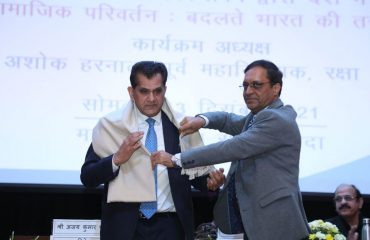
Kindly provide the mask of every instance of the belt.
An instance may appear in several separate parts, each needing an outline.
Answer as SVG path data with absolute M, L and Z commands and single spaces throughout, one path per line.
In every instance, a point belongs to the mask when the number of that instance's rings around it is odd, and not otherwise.
M 148 218 L 139 211 L 139 219 L 148 220 L 155 218 L 172 217 L 177 216 L 177 213 L 175 212 L 158 212 L 154 214 L 151 218 Z

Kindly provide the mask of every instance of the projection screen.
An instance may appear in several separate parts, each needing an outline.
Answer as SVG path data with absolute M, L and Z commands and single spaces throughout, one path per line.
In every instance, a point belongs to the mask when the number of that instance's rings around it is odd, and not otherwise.
M 151 60 L 164 62 L 169 70 L 167 94 L 175 109 L 187 115 L 192 115 L 207 111 L 229 111 L 243 115 L 248 113 L 239 88 L 244 76 L 243 70 L 251 62 L 258 59 L 266 59 L 275 62 L 284 73 L 282 97 L 283 103 L 292 105 L 298 113 L 297 119 L 302 137 L 302 147 L 300 163 L 300 185 L 303 192 L 333 192 L 335 187 L 342 182 L 354 183 L 365 193 L 370 194 L 370 187 L 368 174 L 370 167 L 369 125 L 370 121 L 370 2 L 365 0 L 164 0 L 98 1 L 94 0 L 14 1 L 0 1 L 0 82 L 1 136 L 0 183 L 81 185 L 79 178 L 80 168 L 91 140 L 91 132 L 100 117 L 122 106 L 129 100 L 127 91 L 131 66 L 137 61 Z M 202 136 L 207 144 L 231 137 L 211 130 L 202 130 Z M 228 169 L 228 164 L 218 165 Z

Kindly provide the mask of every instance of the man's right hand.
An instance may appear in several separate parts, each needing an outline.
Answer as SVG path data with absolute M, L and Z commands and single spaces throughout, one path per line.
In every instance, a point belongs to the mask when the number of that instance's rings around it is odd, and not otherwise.
M 114 154 L 113 159 L 113 163 L 117 166 L 119 166 L 129 160 L 134 152 L 142 145 L 141 140 L 143 138 L 144 132 L 140 131 L 138 131 L 132 133 L 125 138 L 119 148 L 118 151 Z
M 191 134 L 197 131 L 205 125 L 206 121 L 201 117 L 197 116 L 198 117 L 185 117 L 180 123 L 180 129 L 179 127 L 180 134 L 181 136 L 185 136 L 189 134 Z

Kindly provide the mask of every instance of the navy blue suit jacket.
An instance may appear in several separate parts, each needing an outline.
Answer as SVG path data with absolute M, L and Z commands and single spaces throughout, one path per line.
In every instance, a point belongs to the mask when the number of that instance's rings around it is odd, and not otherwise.
M 101 159 L 94 151 L 92 145 L 89 146 L 85 161 L 81 169 L 81 181 L 87 187 L 96 187 L 104 183 L 104 195 L 102 203 L 101 230 L 101 240 L 112 240 L 133 239 L 137 222 L 139 218 L 139 207 L 140 203 L 126 203 L 122 202 L 108 203 L 106 200 L 109 181 L 117 177 L 118 171 L 113 172 L 112 167 L 112 155 Z M 191 185 L 202 191 L 207 191 L 206 180 L 207 176 L 199 177 L 190 181 L 187 175 L 181 175 L 181 168 L 168 168 L 168 174 L 171 191 L 176 210 L 184 231 L 186 239 L 194 239 L 194 225 L 193 208 L 191 190 Z M 180 153 L 179 136 L 178 129 L 172 124 L 166 115 L 162 111 L 162 121 L 165 150 L 171 154 Z

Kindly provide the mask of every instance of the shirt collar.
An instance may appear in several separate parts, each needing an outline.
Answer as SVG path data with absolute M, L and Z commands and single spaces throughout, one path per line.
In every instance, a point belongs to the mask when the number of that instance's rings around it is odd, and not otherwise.
M 146 121 L 147 117 L 148 119 L 149 117 L 143 114 L 138 110 L 136 106 L 135 107 L 137 111 L 137 118 L 138 124 L 143 124 L 143 123 L 147 124 Z M 161 122 L 161 112 L 158 113 L 158 114 L 152 117 L 155 121 L 155 125 Z

